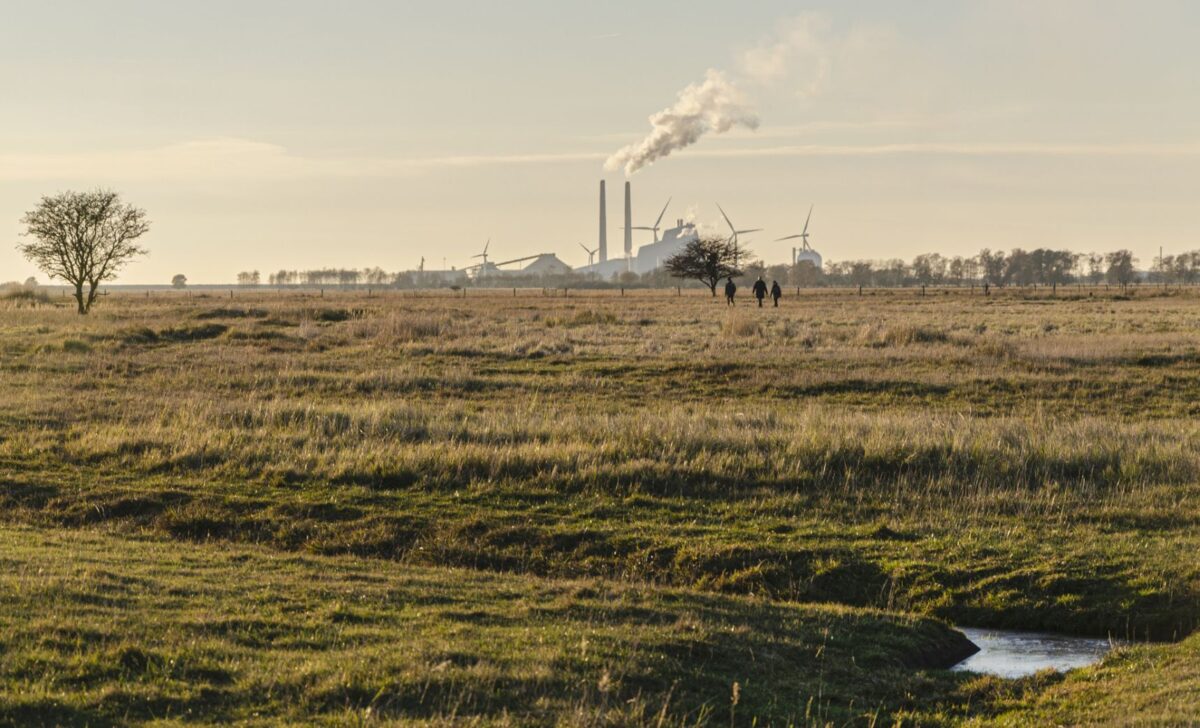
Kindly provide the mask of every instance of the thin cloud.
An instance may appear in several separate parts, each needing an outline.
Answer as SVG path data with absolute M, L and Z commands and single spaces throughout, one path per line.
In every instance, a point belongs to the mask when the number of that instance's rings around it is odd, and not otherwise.
M 350 157 L 329 158 L 295 154 L 280 145 L 237 138 L 217 138 L 191 141 L 154 148 L 62 154 L 0 154 L 0 181 L 77 179 L 158 180 L 210 180 L 214 179 L 265 180 L 330 177 L 382 177 L 411 175 L 441 168 L 465 168 L 504 165 L 555 164 L 602 161 L 606 155 L 596 152 L 577 152 L 537 154 L 457 155 L 424 158 Z
M 242 139 L 224 138 L 192 141 L 150 149 L 69 154 L 0 154 L 0 181 L 57 180 L 261 180 L 266 181 L 309 178 L 358 178 L 410 176 L 442 170 L 502 166 L 594 163 L 606 159 L 606 153 L 590 151 L 380 158 L 324 157 L 297 155 L 278 145 Z M 1083 144 L 1008 142 L 986 143 L 778 144 L 766 146 L 743 146 L 732 138 L 723 146 L 687 149 L 681 156 L 699 159 L 741 159 L 799 157 L 868 157 L 929 155 L 975 157 L 1095 157 L 1190 158 L 1200 156 L 1200 142 Z
M 693 150 L 688 156 L 716 158 L 788 157 L 848 157 L 914 155 L 972 156 L 987 157 L 1036 156 L 1053 157 L 1153 157 L 1200 156 L 1200 142 L 1163 144 L 1147 143 L 1086 144 L 1024 143 L 904 143 L 869 145 L 791 145 L 749 148 Z

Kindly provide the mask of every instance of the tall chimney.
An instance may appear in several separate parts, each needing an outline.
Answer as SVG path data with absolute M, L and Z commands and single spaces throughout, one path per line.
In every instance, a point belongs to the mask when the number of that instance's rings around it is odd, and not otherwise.
M 632 230 L 631 223 L 632 219 L 631 210 L 631 193 L 630 182 L 626 180 L 625 185 L 624 224 L 624 251 L 627 259 L 632 258 Z
M 601 179 L 600 184 L 599 211 L 599 260 L 602 263 L 607 261 L 607 236 L 606 213 L 606 196 L 605 181 Z

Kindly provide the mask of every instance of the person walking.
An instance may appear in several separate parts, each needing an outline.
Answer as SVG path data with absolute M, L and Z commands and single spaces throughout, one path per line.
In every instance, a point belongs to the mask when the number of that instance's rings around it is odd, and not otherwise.
M 770 293 L 774 303 L 774 307 L 778 307 L 779 301 L 782 295 L 782 289 L 777 281 L 773 280 Z
M 727 305 L 730 306 L 734 305 L 734 300 L 737 288 L 737 287 L 729 276 L 724 288 Z
M 765 282 L 761 276 L 760 276 L 753 286 L 753 294 L 757 300 L 759 308 L 763 307 L 763 302 L 768 290 Z

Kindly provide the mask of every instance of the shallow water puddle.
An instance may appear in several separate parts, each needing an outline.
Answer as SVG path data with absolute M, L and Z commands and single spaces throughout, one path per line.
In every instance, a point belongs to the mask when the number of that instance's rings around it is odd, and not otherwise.
M 1044 669 L 1063 671 L 1087 666 L 1099 661 L 1114 645 L 1107 639 L 1078 637 L 1052 634 L 958 627 L 979 648 L 978 652 L 952 667 L 952 671 L 967 671 L 991 674 L 1010 679 L 1029 675 Z

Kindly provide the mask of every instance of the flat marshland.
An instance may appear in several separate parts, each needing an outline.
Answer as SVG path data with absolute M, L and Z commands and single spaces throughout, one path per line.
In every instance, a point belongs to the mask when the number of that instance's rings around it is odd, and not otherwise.
M 1092 288 L 1049 291 L 806 291 L 775 308 L 727 307 L 703 292 L 439 292 L 343 292 L 110 295 L 86 318 L 52 298 L 0 302 L 0 724 L 329 723 L 950 725 L 1114 722 L 1134 714 L 1148 721 L 1187 723 L 1200 705 L 1200 560 L 1200 292 L 1140 289 L 1127 296 Z M 948 624 L 1043 630 L 1141 641 L 1084 670 L 1012 681 L 944 671 L 965 648 Z

